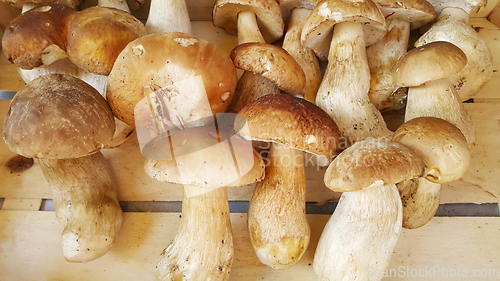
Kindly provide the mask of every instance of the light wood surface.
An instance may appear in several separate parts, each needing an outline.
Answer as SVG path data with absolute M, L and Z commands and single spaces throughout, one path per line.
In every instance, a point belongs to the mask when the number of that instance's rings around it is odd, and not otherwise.
M 74 264 L 66 262 L 62 255 L 60 240 L 62 227 L 57 221 L 53 212 L 12 211 L 0 211 L 0 265 L 1 279 L 6 281 L 17 280 L 88 280 L 127 281 L 152 280 L 152 273 L 158 257 L 161 252 L 174 237 L 180 222 L 179 213 L 126 213 L 121 231 L 112 249 L 100 259 L 84 264 Z M 465 269 L 472 275 L 475 269 L 496 269 L 497 278 L 481 278 L 476 280 L 500 280 L 500 245 L 497 238 L 500 233 L 500 220 L 492 218 L 435 218 L 427 225 L 417 230 L 404 230 L 394 252 L 389 268 L 397 272 L 410 270 L 425 270 L 425 268 L 450 270 Z M 299 263 L 287 270 L 274 270 L 260 263 L 255 255 L 248 236 L 245 214 L 231 214 L 235 251 L 235 258 L 230 280 L 252 281 L 257 280 L 314 280 L 311 262 L 319 236 L 329 216 L 325 215 L 309 215 L 308 219 L 312 227 L 311 244 Z M 405 277 L 387 278 L 382 280 L 457 280 L 452 278 L 442 278 L 441 273 L 436 273 L 433 278 L 418 279 Z M 475 280 L 470 277 L 462 280 Z

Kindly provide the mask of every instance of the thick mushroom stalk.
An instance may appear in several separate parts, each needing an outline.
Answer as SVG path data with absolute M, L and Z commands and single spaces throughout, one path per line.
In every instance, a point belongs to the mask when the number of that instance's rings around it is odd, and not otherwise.
M 432 42 L 439 41 L 447 41 L 457 46 L 464 52 L 467 57 L 467 65 L 460 71 L 449 78 L 462 102 L 475 96 L 486 84 L 492 76 L 493 72 L 493 62 L 492 55 L 485 41 L 469 24 L 469 14 L 460 8 L 444 8 L 437 20 L 426 33 L 419 38 L 415 44 L 416 48 Z
M 312 103 L 290 95 L 279 94 L 264 96 L 249 104 L 242 109 L 239 114 L 247 120 L 248 132 L 241 132 L 244 136 L 250 139 L 270 142 L 274 142 L 269 152 L 266 170 L 266 176 L 262 182 L 257 183 L 250 204 L 248 212 L 248 225 L 252 244 L 260 261 L 269 266 L 276 269 L 285 269 L 297 263 L 308 247 L 310 236 L 310 229 L 305 216 L 305 170 L 303 156 L 305 150 L 327 161 L 336 154 L 339 135 L 337 127 L 331 118 L 323 111 Z
M 227 193 L 226 188 L 220 188 L 215 190 L 192 197 L 183 196 L 181 225 L 174 239 L 161 255 L 155 271 L 155 280 L 228 280 L 234 256 L 233 239 Z
M 191 34 L 192 30 L 189 16 L 185 0 L 151 0 L 150 9 L 147 21 L 145 26 L 147 31 L 149 34 L 170 32 L 179 32 Z
M 330 115 L 337 125 L 344 136 L 351 139 L 348 141 L 353 142 L 369 137 L 388 137 L 392 134 L 387 128 L 382 116 L 378 110 L 371 102 L 368 96 L 368 92 L 370 84 L 370 73 L 366 57 L 365 46 L 362 23 L 345 23 L 338 23 L 335 27 L 328 58 L 328 65 L 317 95 L 316 104 Z
M 417 178 L 397 184 L 398 189 L 400 192 L 403 209 L 403 220 L 402 227 L 409 229 L 413 229 L 418 228 L 428 223 L 433 218 L 437 211 L 440 203 L 441 185 L 440 183 L 431 182 L 424 178 Z
M 98 152 L 89 156 L 72 159 L 40 159 L 39 162 L 43 173 L 51 189 L 57 218 L 65 226 L 62 235 L 63 254 L 66 260 L 73 262 L 85 262 L 93 260 L 105 254 L 112 246 L 113 242 L 119 231 L 123 220 L 122 213 L 117 197 L 117 189 L 108 164 L 102 153 Z

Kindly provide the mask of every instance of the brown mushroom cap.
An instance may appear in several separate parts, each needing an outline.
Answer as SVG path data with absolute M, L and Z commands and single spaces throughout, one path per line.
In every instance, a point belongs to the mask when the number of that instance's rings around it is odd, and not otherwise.
M 66 48 L 66 42 L 67 28 L 72 18 L 77 14 L 76 10 L 60 4 L 52 4 L 35 8 L 20 15 L 13 20 L 6 29 L 2 41 L 2 47 L 7 58 L 18 67 L 25 69 L 32 69 L 42 65 L 42 54 L 50 46 L 55 47 L 64 52 Z
M 102 96 L 91 86 L 79 79 L 72 76 L 59 74 L 52 74 L 43 76 L 32 81 L 22 90 L 17 93 L 11 102 L 9 110 L 4 123 L 4 140 L 12 151 L 29 158 L 75 158 L 89 155 L 101 149 L 112 139 L 115 127 L 113 115 L 108 105 Z
M 425 175 L 425 163 L 415 152 L 403 145 L 389 140 L 371 138 L 356 143 L 345 150 L 335 158 L 326 171 L 324 181 L 327 187 L 336 192 L 347 192 L 360 190 L 374 184 L 381 184 L 385 185 L 394 184 L 407 180 Z
M 24 5 L 39 5 L 56 4 L 60 4 L 77 10 L 82 8 L 84 4 L 85 0 L 1 0 L 1 1 L 9 3 L 17 7 L 21 7 Z
M 426 163 L 428 172 L 425 178 L 430 181 L 438 183 L 445 183 L 457 180 L 466 172 L 470 163 L 471 156 L 466 139 L 462 133 L 457 127 L 442 119 L 431 117 L 419 117 L 410 120 L 399 127 L 396 131 L 393 137 L 393 141 L 400 143 L 410 148 L 418 154 Z
M 230 56 L 237 68 L 257 74 L 261 75 L 275 84 L 279 88 L 287 93 L 294 95 L 298 94 L 304 88 L 305 82 L 305 76 L 301 67 L 287 51 L 280 47 L 264 43 L 245 43 L 239 45 L 232 50 Z
M 67 53 L 71 61 L 83 69 L 95 74 L 104 75 L 108 75 L 111 70 L 114 63 L 119 54 L 128 43 L 147 34 L 145 27 L 139 20 L 130 14 L 119 9 L 103 7 L 90 7 L 78 13 L 74 18 L 69 25 L 67 41 Z
M 395 67 L 394 78 L 396 84 L 405 87 L 416 87 L 428 81 L 436 80 L 449 77 L 464 68 L 467 63 L 467 58 L 464 52 L 459 48 L 449 42 L 437 41 L 413 49 L 400 58 Z
M 283 36 L 284 24 L 279 6 L 275 0 L 217 0 L 213 9 L 213 24 L 218 27 L 223 28 L 227 33 L 237 35 L 238 31 L 237 24 L 238 13 L 242 11 L 251 11 L 256 15 L 259 28 L 266 42 L 271 43 L 279 39 Z
M 280 143 L 300 150 L 323 156 L 329 159 L 336 155 L 338 151 L 340 133 L 336 124 L 326 113 L 314 104 L 303 99 L 286 94 L 276 94 L 263 96 L 244 107 L 238 114 L 245 118 L 237 118 L 235 122 L 235 127 L 240 128 L 248 127 L 239 132 L 248 139 Z
M 145 87 L 161 88 L 172 85 L 172 83 L 197 76 L 201 76 L 209 101 L 212 113 L 224 112 L 230 103 L 236 87 L 237 79 L 236 70 L 232 61 L 226 53 L 210 42 L 198 38 L 193 35 L 181 33 L 163 33 L 161 34 L 153 34 L 136 39 L 127 45 L 118 57 L 108 78 L 107 99 L 116 117 L 131 126 L 135 127 L 134 109 L 138 102 L 145 97 L 144 92 Z
M 434 7 L 430 3 L 425 0 L 373 0 L 378 6 L 379 4 L 380 9 L 386 20 L 393 19 L 397 19 L 405 21 L 411 23 L 411 29 L 415 29 L 431 21 L 435 18 L 436 14 Z
M 363 24 L 365 45 L 368 46 L 374 43 L 381 38 L 386 33 L 385 19 L 377 5 L 371 0 L 323 0 L 314 8 L 306 22 L 303 30 L 301 39 L 303 44 L 307 47 L 312 48 L 317 55 L 322 60 L 327 60 L 330 43 L 332 37 L 334 24 L 344 22 L 355 22 Z
M 165 137 L 156 143 L 154 153 L 158 157 L 166 160 L 147 160 L 145 164 L 145 171 L 149 176 L 158 180 L 179 184 L 195 186 L 211 190 L 215 187 L 233 187 L 251 184 L 264 178 L 264 163 L 261 157 L 252 147 L 251 143 L 236 134 L 232 135 L 221 130 L 216 130 L 215 126 L 203 126 L 201 127 L 193 127 L 178 131 L 169 137 Z M 169 160 L 172 152 L 175 159 Z M 237 161 L 232 161 L 234 156 Z M 234 163 L 238 164 L 237 170 Z

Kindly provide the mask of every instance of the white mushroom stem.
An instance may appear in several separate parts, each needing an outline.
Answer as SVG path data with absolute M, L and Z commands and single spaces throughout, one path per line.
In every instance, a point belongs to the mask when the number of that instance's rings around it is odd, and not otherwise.
M 285 269 L 298 262 L 307 248 L 310 240 L 310 228 L 306 218 L 305 205 L 305 192 L 306 188 L 303 156 L 304 152 L 284 145 L 274 143 L 270 150 L 267 159 L 268 163 L 264 180 L 257 183 L 250 204 L 248 212 L 248 225 L 251 241 L 259 260 L 263 263 L 275 269 Z
M 44 175 L 52 191 L 56 215 L 59 220 L 64 226 L 62 235 L 63 253 L 66 260 L 73 262 L 85 262 L 93 260 L 103 255 L 110 249 L 122 223 L 122 213 L 117 196 L 117 189 L 107 162 L 102 153 L 98 152 L 89 156 L 72 159 L 39 159 L 40 165 Z
M 248 11 L 241 11 L 238 15 L 238 44 L 248 43 L 253 42 L 266 43 L 257 24 L 257 21 L 255 13 Z
M 155 280 L 183 280 L 202 281 L 206 280 L 219 281 L 228 280 L 234 256 L 233 241 L 228 200 L 226 188 L 220 188 L 201 195 L 187 198 L 184 194 L 182 209 L 182 219 L 180 227 L 174 239 L 161 255 L 155 271 Z
M 145 26 L 148 33 L 151 34 L 155 33 L 178 32 L 192 34 L 192 30 L 189 16 L 185 0 L 151 0 L 149 15 Z
M 406 53 L 410 34 L 410 23 L 398 19 L 386 20 L 388 28 L 387 32 L 384 37 L 375 43 L 367 47 L 366 52 L 369 67 L 371 74 L 370 89 L 368 94 L 371 101 L 379 110 L 396 110 L 405 107 L 406 89 L 396 86 L 392 75 L 397 61 Z
M 402 227 L 409 229 L 413 229 L 418 228 L 428 223 L 434 216 L 439 206 L 440 200 L 441 184 L 431 182 L 423 178 L 420 178 L 397 184 L 397 186 L 400 191 L 403 209 L 403 220 Z
M 291 13 L 291 17 L 289 22 L 288 29 L 285 35 L 282 47 L 294 58 L 301 67 L 306 77 L 306 83 L 304 88 L 298 96 L 311 102 L 315 103 L 317 93 L 322 77 L 318 59 L 313 50 L 304 47 L 301 42 L 301 36 L 302 30 L 307 19 L 311 12 L 311 10 L 304 8 L 294 8 Z
M 411 87 L 408 91 L 408 97 L 405 118 L 405 122 L 417 117 L 435 117 L 443 119 L 458 127 L 465 137 L 470 148 L 475 140 L 475 130 L 470 117 L 463 105 L 455 89 L 447 77 L 445 78 L 427 82 L 417 87 Z
M 342 134 L 351 142 L 359 141 L 368 137 L 390 137 L 392 133 L 387 128 L 382 116 L 378 110 L 371 102 L 368 96 L 370 81 L 370 74 L 366 56 L 364 38 L 362 24 L 343 22 L 335 25 L 328 58 L 328 65 L 317 95 L 316 104 L 328 113 L 337 124 Z
M 347 281 L 358 280 L 382 280 L 382 274 L 369 274 L 376 272 L 381 272 L 387 267 L 401 231 L 402 217 L 402 209 L 400 196 L 395 185 L 369 186 L 361 191 L 351 192 L 344 192 L 341 197 L 338 206 L 325 227 L 318 243 L 313 262 L 314 271 L 319 280 L 343 280 Z
M 414 45 L 417 47 L 436 41 L 446 41 L 454 44 L 462 50 L 467 55 L 467 65 L 459 72 L 449 78 L 456 90 L 462 101 L 468 100 L 476 95 L 486 84 L 491 79 L 493 72 L 493 62 L 492 55 L 485 41 L 469 24 L 469 14 L 460 8 L 451 8 L 444 8 L 437 20 L 425 34 L 420 37 Z
M 98 0 L 98 6 L 103 7 L 107 7 L 116 8 L 124 11 L 130 13 L 130 9 L 126 0 Z

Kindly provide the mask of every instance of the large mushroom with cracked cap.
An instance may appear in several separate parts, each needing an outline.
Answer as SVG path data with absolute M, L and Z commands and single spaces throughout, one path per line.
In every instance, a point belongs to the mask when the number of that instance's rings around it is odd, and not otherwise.
M 12 151 L 29 158 L 38 158 L 42 171 L 52 190 L 56 215 L 59 220 L 64 226 L 62 237 L 63 253 L 66 260 L 73 262 L 85 262 L 93 260 L 103 255 L 110 249 L 122 224 L 122 214 L 117 197 L 117 189 L 107 162 L 103 155 L 99 152 L 112 138 L 115 126 L 112 112 L 104 99 L 93 87 L 78 79 L 67 75 L 51 74 L 35 79 L 13 97 L 4 125 L 4 140 Z
M 264 96 L 244 107 L 239 113 L 248 126 L 248 131 L 242 130 L 242 135 L 248 139 L 264 141 L 273 143 L 267 157 L 267 164 L 265 177 L 263 181 L 257 183 L 251 200 L 248 212 L 248 225 L 251 242 L 258 257 L 261 262 L 275 269 L 285 269 L 298 262 L 308 247 L 310 236 L 310 230 L 305 213 L 305 198 L 306 180 L 305 176 L 304 151 L 320 156 L 328 161 L 337 154 L 340 134 L 336 125 L 330 117 L 317 106 L 303 99 L 283 94 Z

